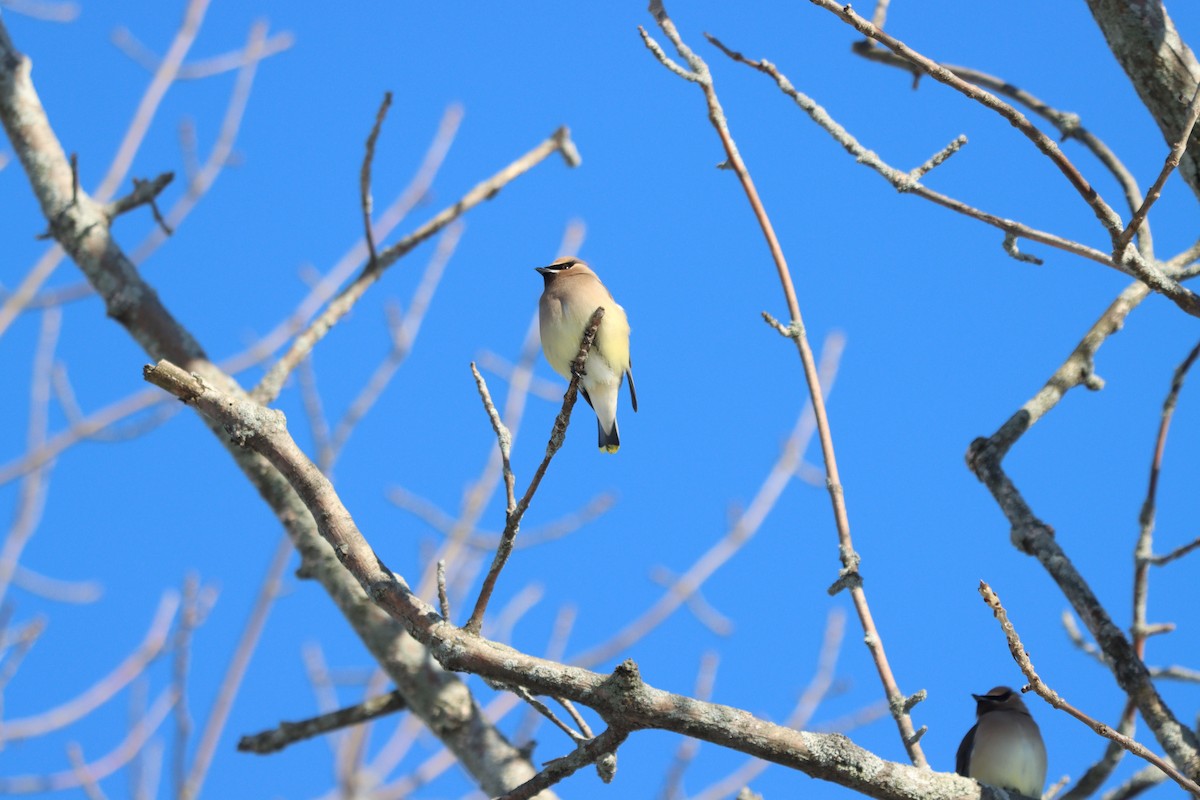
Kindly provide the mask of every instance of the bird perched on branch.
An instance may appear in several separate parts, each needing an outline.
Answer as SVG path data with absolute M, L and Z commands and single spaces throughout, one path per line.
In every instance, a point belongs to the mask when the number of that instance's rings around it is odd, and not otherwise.
M 1038 727 L 1018 693 L 1008 687 L 998 686 L 983 695 L 975 695 L 977 723 L 967 732 L 958 749 L 956 759 L 956 772 L 986 784 L 1015 791 L 1033 798 L 1041 798 L 1047 770 L 1046 750 Z
M 631 369 L 629 345 L 630 329 L 625 312 L 585 262 L 573 257 L 559 258 L 549 266 L 535 268 L 544 277 L 544 290 L 539 303 L 540 336 L 544 354 L 555 371 L 570 381 L 572 363 L 578 354 L 584 331 L 597 307 L 604 307 L 605 312 L 590 350 L 579 385 L 584 398 L 596 413 L 599 432 L 599 447 L 603 452 L 616 453 L 620 444 L 616 416 L 618 393 L 624 378 L 628 377 L 632 408 L 637 411 L 637 401 Z

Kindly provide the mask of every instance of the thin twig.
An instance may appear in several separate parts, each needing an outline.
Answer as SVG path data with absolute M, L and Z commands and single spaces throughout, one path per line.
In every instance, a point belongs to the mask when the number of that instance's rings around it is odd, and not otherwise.
M 345 316 L 369 287 L 375 283 L 386 269 L 424 241 L 479 204 L 495 197 L 503 188 L 555 152 L 560 153 L 569 166 L 576 166 L 580 160 L 567 128 L 561 127 L 540 144 L 494 175 L 478 184 L 452 205 L 444 209 L 415 231 L 378 254 L 374 262 L 369 262 L 352 282 L 341 291 L 292 343 L 291 347 L 270 369 L 251 394 L 259 402 L 268 403 L 276 398 L 290 372 L 341 318 Z
M 143 673 L 149 664 L 162 653 L 169 640 L 169 632 L 180 603 L 179 595 L 173 591 L 164 593 L 148 630 L 139 646 L 107 675 L 72 699 L 57 706 L 32 716 L 0 721 L 0 741 L 9 742 L 41 736 L 49 732 L 61 729 L 79 720 L 110 700 L 122 689 Z
M 571 414 L 577 399 L 578 387 L 586 366 L 586 362 L 604 313 L 604 307 L 598 307 L 592 314 L 583 334 L 579 351 L 571 366 L 572 377 L 564 396 L 562 408 L 555 420 L 543 459 L 530 482 L 523 496 L 506 515 L 506 525 L 490 569 L 483 583 L 473 611 L 465 627 L 469 633 L 479 634 L 487 606 L 499 575 L 512 551 L 513 541 L 517 535 L 520 523 L 552 459 L 564 442 Z M 499 430 L 496 431 L 502 448 L 506 447 Z M 481 385 L 483 379 L 473 367 L 473 371 Z
M 1166 181 L 1179 164 L 1189 141 L 1192 131 L 1200 117 L 1200 85 L 1190 101 L 1182 131 L 1170 149 L 1163 167 L 1158 176 L 1147 192 L 1145 198 L 1133 215 L 1131 219 L 1114 244 L 1114 255 L 1122 252 L 1147 216 L 1151 207 L 1159 198 Z
M 375 269 L 377 254 L 371 218 L 372 214 L 371 173 L 376 144 L 383 122 L 392 103 L 392 92 L 386 91 L 377 112 L 375 120 L 365 145 L 365 152 L 360 172 L 360 201 L 366 242 L 368 249 L 368 269 Z
M 171 767 L 174 797 L 181 797 L 186 780 L 187 760 L 191 747 L 190 739 L 194 726 L 188 702 L 188 681 L 190 665 L 192 637 L 195 630 L 199 625 L 202 614 L 199 598 L 200 585 L 198 577 L 193 574 L 185 578 L 182 594 L 181 610 L 172 648 L 172 685 L 178 698 L 173 715 L 175 721 L 173 755 Z
M 823 638 L 815 670 L 784 724 L 797 729 L 807 729 L 818 707 L 834 690 L 837 662 L 841 651 L 845 629 L 846 614 L 841 608 L 833 607 L 827 615 Z M 767 762 L 753 758 L 694 796 L 691 800 L 718 800 L 729 796 L 748 784 L 770 766 Z
M 610 638 L 569 659 L 571 663 L 589 667 L 604 663 L 622 653 L 657 627 L 682 605 L 722 566 L 730 560 L 758 531 L 788 485 L 817 428 L 810 401 L 801 411 L 779 455 L 748 505 L 730 524 L 724 535 L 699 557 L 655 603 Z M 828 335 L 823 346 L 819 368 L 820 381 L 827 395 L 833 388 L 845 342 L 844 337 L 837 333 Z
M 111 751 L 83 767 L 89 778 L 94 781 L 102 780 L 127 764 L 139 753 L 153 734 L 166 718 L 177 698 L 172 689 L 166 689 L 160 694 L 147 713 L 122 741 L 115 746 Z M 34 775 L 20 775 L 0 778 L 0 794 L 33 794 L 78 788 L 82 785 L 77 769 L 71 768 L 57 773 Z
M 1017 237 L 1044 244 L 1131 274 L 1129 270 L 1113 259 L 1111 254 L 1075 241 L 1027 226 L 1022 223 L 992 214 L 924 186 L 918 179 L 931 169 L 942 163 L 965 143 L 965 136 L 958 137 L 926 163 L 910 171 L 901 170 L 885 162 L 876 152 L 865 147 L 847 130 L 829 115 L 828 111 L 798 89 L 770 61 L 751 59 L 727 47 L 715 37 L 705 34 L 710 42 L 733 60 L 751 67 L 773 79 L 781 91 L 789 97 L 858 162 L 873 170 L 900 192 L 920 197 L 955 212 L 1005 231 L 1005 251 L 1021 260 L 1039 262 L 1024 254 L 1018 255 L 1015 242 Z
M 244 51 L 239 49 L 181 64 L 176 73 L 176 81 L 197 80 L 240 69 L 247 63 Z M 152 73 L 161 67 L 162 60 L 125 27 L 119 26 L 110 34 L 110 41 L 129 58 Z M 265 39 L 259 60 L 284 52 L 294 45 L 296 36 L 286 31 Z
M 1198 538 L 1166 554 L 1159 556 L 1154 556 L 1148 559 L 1148 563 L 1157 566 L 1163 566 L 1194 551 L 1200 547 L 1200 536 Z
M 437 561 L 437 582 L 439 605 L 443 618 L 448 621 L 452 621 L 450 603 L 447 593 L 446 586 L 446 572 L 444 558 Z
M 100 788 L 95 776 L 90 771 L 84 757 L 82 747 L 76 742 L 72 742 L 67 745 L 67 755 L 80 786 L 89 800 L 106 800 L 106 796 Z
M 628 736 L 628 731 L 611 726 L 600 735 L 581 744 L 572 754 L 549 762 L 544 769 L 529 780 L 496 800 L 528 800 L 536 795 L 568 777 L 585 766 L 598 762 L 604 757 L 613 755 Z M 611 776 L 603 782 L 607 783 L 611 780 Z
M 5 8 L 14 13 L 23 14 L 43 21 L 63 23 L 74 21 L 79 15 L 81 10 L 79 3 L 68 0 L 5 0 L 2 4 Z
M 1085 771 L 1076 784 L 1062 796 L 1061 800 L 1084 800 L 1093 796 L 1099 788 L 1111 775 L 1127 751 L 1116 742 L 1108 740 L 1100 758 Z M 1116 729 L 1122 736 L 1133 737 L 1136 725 L 1136 705 L 1127 698 Z
M 1127 780 L 1116 788 L 1102 795 L 1100 800 L 1130 800 L 1159 785 L 1167 779 L 1166 775 L 1152 765 L 1148 765 L 1137 772 Z
M 296 374 L 302 408 L 310 430 L 316 455 L 315 460 L 324 471 L 328 471 L 331 460 L 330 431 L 319 387 L 314 360 L 311 354 L 297 365 Z
M 398 690 L 369 699 L 358 704 L 297 722 L 282 721 L 276 728 L 241 737 L 237 745 L 238 751 L 265 755 L 279 751 L 295 743 L 384 716 L 407 708 L 406 702 Z
M 283 573 L 294 550 L 290 537 L 285 534 L 280 537 L 260 585 L 256 599 L 224 676 L 197 745 L 193 762 L 179 800 L 190 800 L 199 796 L 218 744 L 251 658 L 257 647 L 271 609 L 280 591 Z
M 37 344 L 35 349 L 29 387 L 29 409 L 26 433 L 27 450 L 36 451 L 45 445 L 48 431 L 55 355 L 61 329 L 62 313 L 60 309 L 43 310 Z M 0 548 L 0 606 L 2 606 L 18 566 L 22 554 L 35 533 L 44 511 L 50 468 L 49 463 L 30 472 L 22 479 L 18 496 L 15 516 Z
M 547 706 L 522 687 L 516 685 L 510 689 L 519 697 L 566 734 L 576 745 L 580 745 L 589 738 L 572 728 L 564 722 Z
M 476 367 L 475 362 L 470 362 L 470 368 L 476 383 L 477 389 L 497 439 L 502 465 L 502 471 L 505 487 L 507 500 L 506 505 L 506 515 L 512 515 L 516 509 L 515 486 L 515 476 L 511 468 L 511 455 L 512 435 L 503 422 L 490 395 L 486 382 Z
M 853 579 L 849 586 L 866 640 L 909 758 L 915 766 L 923 767 L 927 764 L 909 713 L 911 698 L 902 694 L 894 678 L 879 632 L 874 623 L 858 571 L 860 556 L 854 551 L 847 510 L 829 423 L 815 358 L 807 337 L 791 274 L 781 246 L 746 165 L 737 149 L 715 90 L 710 71 L 704 61 L 685 45 L 660 0 L 651 0 L 650 12 L 689 68 L 692 82 L 697 83 L 703 91 L 708 108 L 709 116 L 726 152 L 728 165 L 736 174 L 762 231 L 775 265 L 788 308 L 795 342 L 808 388 L 827 474 L 827 484 L 839 541 L 843 580 Z M 653 41 L 642 27 L 638 27 L 647 46 Z M 667 61 L 660 57 L 660 61 L 671 68 Z
M 150 181 L 134 178 L 134 190 L 128 194 L 108 203 L 104 209 L 104 213 L 112 220 L 121 215 L 139 207 L 148 204 L 152 206 L 155 218 L 169 236 L 171 228 L 164 222 L 155 204 L 156 198 L 174 179 L 174 172 L 167 172 L 159 175 Z
M 1170 762 L 1149 750 L 1135 740 L 1120 733 L 1111 727 L 1094 719 L 1072 706 L 1046 684 L 1037 673 L 1017 633 L 997 595 L 986 582 L 980 581 L 979 591 L 985 602 L 992 610 L 1003 630 L 1012 656 L 1029 682 L 1030 688 L 1052 706 L 1067 713 L 1085 724 L 1098 734 L 1115 742 L 1133 754 L 1158 767 L 1188 792 L 1200 797 L 1200 785 L 1179 772 Z
M 1153 535 L 1155 524 L 1157 491 L 1168 432 L 1186 375 L 1200 355 L 1200 342 L 1191 350 L 1175 370 L 1167 395 L 1163 403 L 1150 469 L 1147 492 L 1139 516 L 1139 533 L 1134 553 L 1133 616 L 1131 631 L 1134 648 L 1138 656 L 1144 660 L 1144 647 L 1147 634 L 1147 604 L 1149 572 L 1153 557 Z
M 4 635 L 0 642 L 0 651 L 3 655 L 3 660 L 0 664 L 0 692 L 3 692 L 17 674 L 24 660 L 47 626 L 47 617 L 38 615 L 15 631 L 6 624 L 0 626 L 0 630 L 4 630 Z
M 1016 86 L 1008 80 L 972 68 L 943 62 L 942 66 L 964 80 L 1010 99 L 1050 122 L 1059 132 L 1061 140 L 1073 139 L 1082 143 L 1112 174 L 1121 186 L 1131 214 L 1142 204 L 1143 196 L 1134 176 L 1106 144 L 1083 125 L 1078 114 L 1057 109 L 1026 90 Z M 853 52 L 872 61 L 901 69 L 913 75 L 915 87 L 922 72 L 909 61 L 867 38 L 854 43 L 851 48 Z M 1149 223 L 1144 221 L 1138 231 L 1138 247 L 1146 259 L 1152 258 L 1154 253 Z M 876 28 L 884 27 L 878 21 L 872 20 Z
M 385 359 L 380 363 L 333 428 L 329 438 L 329 459 L 325 469 L 332 469 L 355 428 L 375 404 L 411 352 L 434 294 L 463 234 L 465 223 L 460 219 L 446 228 L 439 238 L 435 250 L 405 311 L 389 313 L 389 324 L 391 347 Z

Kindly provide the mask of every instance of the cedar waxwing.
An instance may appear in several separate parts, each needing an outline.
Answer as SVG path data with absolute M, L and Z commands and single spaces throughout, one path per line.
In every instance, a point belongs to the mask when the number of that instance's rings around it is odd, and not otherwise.
M 1043 741 L 1038 728 L 1018 693 L 1008 687 L 998 686 L 983 695 L 972 695 L 977 704 L 976 712 L 977 722 L 968 732 L 957 749 L 956 772 L 985 784 L 1018 792 L 1029 797 L 1041 798 L 1047 770 L 1047 757 Z
M 555 371 L 569 380 L 571 365 L 578 353 L 585 328 L 596 308 L 604 306 L 605 312 L 590 350 L 579 386 L 583 397 L 596 412 L 599 431 L 599 447 L 603 452 L 616 453 L 620 445 L 616 417 L 618 393 L 625 376 L 629 377 L 629 388 L 633 411 L 638 409 L 631 368 L 629 345 L 630 328 L 625 312 L 584 261 L 571 257 L 557 259 L 550 266 L 535 268 L 544 277 L 544 290 L 539 303 L 540 338 L 545 356 Z

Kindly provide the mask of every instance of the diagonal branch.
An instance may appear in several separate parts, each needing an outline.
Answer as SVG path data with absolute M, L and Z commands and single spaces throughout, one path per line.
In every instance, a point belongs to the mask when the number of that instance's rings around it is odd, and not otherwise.
M 375 154 L 376 143 L 384 120 L 392 102 L 392 92 L 386 92 L 376 115 L 376 119 L 366 142 L 364 157 L 360 173 L 360 203 L 363 217 L 364 233 L 368 249 L 368 269 L 374 269 L 378 258 L 371 219 L 373 206 L 371 191 L 371 172 Z
M 472 363 L 472 368 L 498 438 L 504 466 L 504 472 L 510 503 L 505 526 L 491 566 L 482 586 L 473 611 L 465 627 L 468 632 L 478 634 L 481 628 L 485 612 L 499 574 L 511 554 L 521 521 L 548 468 L 550 462 L 564 441 L 571 414 L 577 399 L 579 383 L 584 373 L 587 358 L 604 314 L 604 307 L 598 307 L 593 313 L 583 333 L 578 353 L 571 366 L 572 377 L 564 397 L 562 407 L 555 420 L 543 459 L 536 471 L 521 499 L 512 505 L 514 479 L 509 461 L 509 446 L 511 438 L 495 410 L 482 377 Z
M 1008 80 L 972 68 L 943 62 L 941 66 L 968 82 L 1010 99 L 1051 123 L 1058 131 L 1062 140 L 1072 139 L 1080 142 L 1106 167 L 1122 187 L 1130 212 L 1134 211 L 1143 203 L 1143 196 L 1134 176 L 1107 145 L 1083 125 L 1078 114 L 1057 109 L 1026 90 L 1016 86 Z M 915 86 L 922 73 L 905 58 L 867 38 L 854 43 L 850 48 L 857 54 L 871 61 L 902 69 L 913 74 Z M 1154 251 L 1149 223 L 1144 221 L 1137 228 L 1139 250 L 1146 259 L 1153 258 Z M 873 23 L 878 29 L 884 27 L 878 19 L 873 19 Z
M 1055 165 L 1090 208 L 1114 239 L 1122 232 L 1122 226 L 1119 217 L 1053 141 L 1035 126 L 1020 112 L 994 95 L 964 80 L 944 66 L 930 59 L 877 27 L 870 21 L 855 13 L 851 6 L 827 0 L 809 0 L 814 4 L 832 13 L 864 35 L 878 42 L 926 74 L 1001 115 L 1035 145 Z
M 249 752 L 263 755 L 281 751 L 292 744 L 347 727 L 365 722 L 405 709 L 407 705 L 399 692 L 394 691 L 370 699 L 358 704 L 297 722 L 282 721 L 278 727 L 255 734 L 242 736 L 238 741 L 237 748 L 239 752 Z
M 522 686 L 535 694 L 561 697 L 593 708 L 613 727 L 628 731 L 653 728 L 687 735 L 798 770 L 886 800 L 904 800 L 936 792 L 963 798 L 999 798 L 998 794 L 964 777 L 884 760 L 852 743 L 845 735 L 811 733 L 768 722 L 745 711 L 666 692 L 644 683 L 634 662 L 625 661 L 607 675 L 533 656 L 455 627 L 409 589 L 403 578 L 390 570 L 368 544 L 328 479 L 302 452 L 287 431 L 283 415 L 243 397 L 229 396 L 167 361 L 144 368 L 146 379 L 181 399 L 228 433 L 234 442 L 263 456 L 285 477 L 309 509 L 332 553 L 377 605 L 405 627 L 445 669 L 478 675 L 496 683 Z
M 274 513 L 295 544 L 301 558 L 300 577 L 317 579 L 354 631 L 403 694 L 413 710 L 487 793 L 499 794 L 536 773 L 527 758 L 510 743 L 485 716 L 470 689 L 461 680 L 431 662 L 426 648 L 405 633 L 405 626 L 374 604 L 362 585 L 340 566 L 336 553 L 320 535 L 318 524 L 288 479 L 259 454 L 242 448 L 222 427 L 209 421 L 210 429 Z M 0 18 L 0 119 L 54 235 L 103 298 L 107 312 L 153 359 L 171 359 L 229 395 L 245 400 L 245 392 L 229 374 L 212 363 L 188 330 L 175 319 L 110 234 L 98 202 L 82 191 L 72 197 L 72 170 L 31 81 L 31 61 L 15 49 Z
M 1168 298 L 1189 315 L 1200 317 L 1200 297 L 1183 286 L 1126 243 L 1119 250 L 1117 246 L 1124 229 L 1119 217 L 1065 155 L 1054 141 L 1049 138 L 1016 109 L 992 94 L 960 78 L 944 66 L 928 58 L 881 30 L 853 11 L 852 7 L 829 0 L 809 0 L 814 4 L 834 14 L 863 34 L 877 41 L 908 61 L 923 72 L 998 113 L 1030 140 L 1059 170 L 1092 210 L 1107 232 L 1114 247 L 1112 257 L 1114 265 L 1145 283 L 1153 290 Z
M 276 398 L 287 377 L 296 366 L 341 318 L 345 316 L 371 285 L 377 281 L 385 270 L 420 244 L 476 206 L 494 197 L 507 185 L 556 152 L 561 154 L 568 166 L 576 166 L 581 162 L 567 127 L 561 127 L 543 142 L 489 178 L 476 185 L 454 204 L 444 209 L 415 231 L 381 252 L 375 260 L 369 261 L 356 278 L 338 294 L 293 342 L 290 348 L 271 368 L 251 393 L 259 402 L 270 402 Z
M 1169 762 L 1146 748 L 1138 742 L 1107 725 L 1097 721 L 1068 703 L 1045 683 L 1037 673 L 1013 625 L 1009 620 L 998 596 L 986 582 L 980 581 L 979 591 L 985 602 L 992 610 L 1004 633 L 1012 656 L 1029 682 L 1031 689 L 1053 707 L 1066 712 L 1085 724 L 1098 734 L 1118 744 L 1133 754 L 1153 764 L 1167 774 L 1189 793 L 1200 797 L 1200 785 L 1183 775 Z
M 1192 131 L 1200 117 L 1200 84 L 1189 105 L 1183 128 L 1177 140 L 1172 144 L 1160 174 L 1147 192 L 1146 197 L 1136 210 L 1127 226 L 1114 245 L 1114 252 L 1122 252 L 1142 223 L 1146 218 L 1150 208 L 1159 198 L 1166 181 L 1179 165 L 1190 139 Z
M 1004 231 L 1006 235 L 1006 251 L 1020 260 L 1034 260 L 1027 256 L 1016 255 L 1012 247 L 1011 237 L 1019 237 L 1057 248 L 1130 274 L 1130 270 L 1113 259 L 1112 255 L 1073 240 L 1067 239 L 979 209 L 921 184 L 919 178 L 944 161 L 966 142 L 961 135 L 926 164 L 907 172 L 888 164 L 874 151 L 863 145 L 810 97 L 799 91 L 775 65 L 768 61 L 751 59 L 727 47 L 715 37 L 705 34 L 710 42 L 733 60 L 751 67 L 771 77 L 783 93 L 788 96 L 859 163 L 874 170 L 900 192 L 914 195 Z

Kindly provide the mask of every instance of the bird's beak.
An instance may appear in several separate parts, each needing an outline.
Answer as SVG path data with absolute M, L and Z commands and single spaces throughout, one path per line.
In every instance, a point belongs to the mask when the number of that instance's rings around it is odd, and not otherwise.
M 544 276 L 548 274 L 552 271 L 550 267 L 539 267 L 534 269 L 536 271 Z
M 987 699 L 987 695 L 979 695 L 973 694 L 971 695 L 977 702 L 981 702 Z

